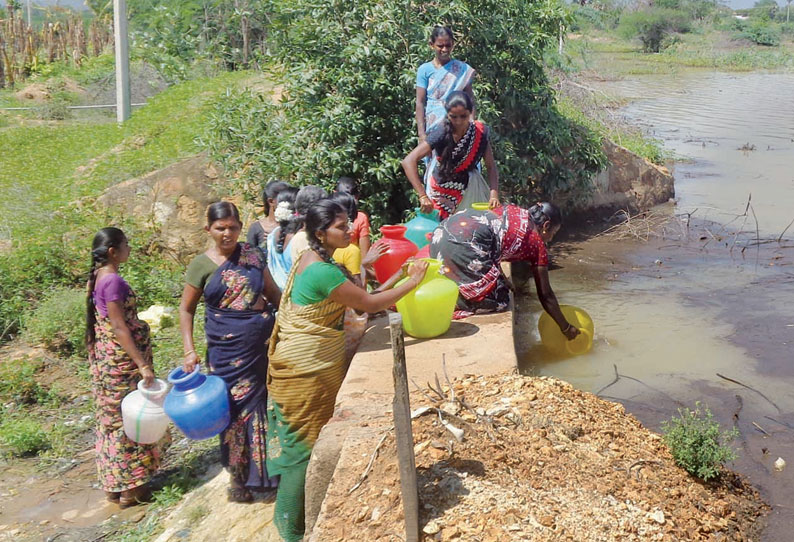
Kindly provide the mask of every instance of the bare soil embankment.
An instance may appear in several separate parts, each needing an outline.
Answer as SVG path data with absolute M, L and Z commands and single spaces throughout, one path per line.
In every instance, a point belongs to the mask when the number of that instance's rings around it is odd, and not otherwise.
M 487 377 L 468 375 L 451 383 L 440 390 L 444 398 L 428 389 L 411 396 L 414 409 L 425 406 L 433 409 L 415 418 L 413 425 L 419 484 L 421 525 L 426 540 L 527 541 L 570 540 L 579 542 L 625 540 L 759 540 L 767 507 L 756 492 L 741 476 L 726 471 L 716 483 L 701 483 L 676 465 L 660 436 L 647 430 L 619 404 L 605 401 L 550 377 L 531 378 L 511 374 Z M 323 508 L 334 511 L 318 527 L 311 540 L 382 541 L 403 540 L 403 517 L 394 437 L 384 429 L 385 440 L 372 436 L 344 450 Z M 380 446 L 369 473 L 357 489 L 350 491 L 360 480 L 379 442 Z M 461 442 L 442 424 L 441 420 L 464 431 Z

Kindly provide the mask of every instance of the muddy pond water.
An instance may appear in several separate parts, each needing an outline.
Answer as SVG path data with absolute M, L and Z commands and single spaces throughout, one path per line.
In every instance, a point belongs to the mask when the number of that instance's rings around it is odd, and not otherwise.
M 730 466 L 749 477 L 772 507 L 763 541 L 790 541 L 794 520 L 791 492 L 794 476 L 794 225 L 779 242 L 775 241 L 794 218 L 794 74 L 730 74 L 696 71 L 664 76 L 640 76 L 599 84 L 602 91 L 633 100 L 619 112 L 660 140 L 675 153 L 676 203 L 658 211 L 671 217 L 667 224 L 655 227 L 655 235 L 633 235 L 626 231 L 583 241 L 563 238 L 553 250 L 558 267 L 550 278 L 560 301 L 585 308 L 596 322 L 594 349 L 585 356 L 555 360 L 540 346 L 532 346 L 521 354 L 523 373 L 557 376 L 582 389 L 622 402 L 630 412 L 655 430 L 681 406 L 693 407 L 697 400 L 707 405 L 726 429 L 736 424 L 742 435 L 733 443 L 740 457 Z M 781 456 L 790 464 L 780 473 L 772 465 Z M 752 208 L 747 217 L 742 217 L 751 194 Z

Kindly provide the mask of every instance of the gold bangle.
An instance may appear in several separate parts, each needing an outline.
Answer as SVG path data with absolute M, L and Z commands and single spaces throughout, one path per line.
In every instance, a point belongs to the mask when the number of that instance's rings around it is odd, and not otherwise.
M 425 194 L 425 195 L 420 196 L 419 199 L 420 203 L 423 199 L 426 199 L 432 203 L 432 201 L 430 197 Z
M 188 350 L 188 351 L 184 353 L 184 356 L 186 356 L 192 353 L 196 353 L 196 352 L 193 348 L 192 350 Z

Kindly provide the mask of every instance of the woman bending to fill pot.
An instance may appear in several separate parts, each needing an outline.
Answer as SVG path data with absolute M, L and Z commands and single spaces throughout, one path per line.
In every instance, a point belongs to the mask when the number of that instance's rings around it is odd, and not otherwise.
M 159 467 L 162 453 L 170 438 L 168 434 L 156 444 L 137 444 L 127 437 L 123 428 L 121 412 L 121 400 L 136 388 L 141 378 L 148 387 L 155 379 L 148 324 L 137 317 L 137 296 L 119 273 L 119 266 L 129 259 L 130 249 L 126 236 L 119 228 L 109 227 L 99 231 L 92 241 L 92 265 L 87 287 L 87 319 L 86 338 L 95 402 L 97 422 L 96 439 L 97 464 L 100 483 L 108 499 L 124 508 L 146 500 L 150 497 L 149 480 Z
M 488 201 L 491 209 L 499 205 L 498 182 L 498 173 L 489 139 L 490 129 L 480 121 L 472 121 L 473 103 L 469 95 L 461 91 L 451 92 L 446 102 L 446 119 L 403 159 L 401 164 L 407 177 L 419 197 L 420 206 L 422 213 L 430 213 L 433 208 L 438 209 L 442 220 L 475 202 Z M 418 164 L 421 158 L 432 155 L 426 171 L 424 184 L 419 174 Z M 484 159 L 488 175 L 488 186 L 476 166 Z
M 314 445 L 321 429 L 332 416 L 336 397 L 347 369 L 343 321 L 346 307 L 370 313 L 386 309 L 417 286 L 424 276 L 427 262 L 416 262 L 407 267 L 408 281 L 391 289 L 370 294 L 353 282 L 347 270 L 337 265 L 330 256 L 336 249 L 345 248 L 350 243 L 351 231 L 345 208 L 327 198 L 314 204 L 307 212 L 305 226 L 310 249 L 303 252 L 294 266 L 283 294 L 270 344 L 268 375 L 268 472 L 281 475 L 274 513 L 274 521 L 282 538 L 288 542 L 300 541 L 304 533 L 304 505 L 306 468 Z M 390 288 L 402 275 L 398 272 L 383 287 Z
M 242 226 L 237 208 L 231 202 L 216 202 L 208 207 L 206 229 L 215 245 L 189 263 L 180 308 L 180 326 L 185 352 L 183 370 L 191 373 L 199 362 L 193 339 L 193 323 L 197 305 L 203 294 L 206 306 L 205 321 L 208 365 L 212 374 L 223 378 L 230 395 L 231 424 L 220 435 L 221 462 L 231 473 L 231 486 L 228 491 L 229 500 L 235 502 L 249 502 L 253 500 L 252 490 L 263 491 L 277 487 L 277 479 L 268 473 L 266 466 L 266 397 L 267 345 L 274 323 L 274 307 L 269 303 L 278 304 L 281 294 L 268 272 L 264 253 L 257 247 L 237 242 Z
M 455 317 L 460 318 L 481 312 L 494 312 L 507 310 L 509 303 L 509 287 L 500 267 L 501 262 L 527 261 L 531 266 L 539 299 L 544 309 L 556 322 L 565 336 L 570 340 L 578 336 L 579 330 L 568 322 L 562 313 L 549 281 L 546 243 L 550 242 L 561 227 L 562 215 L 557 207 L 547 202 L 540 202 L 528 209 L 510 205 L 501 206 L 491 211 L 465 210 L 452 216 L 435 230 L 430 247 L 431 256 L 442 261 L 446 276 L 458 283 L 460 293 Z

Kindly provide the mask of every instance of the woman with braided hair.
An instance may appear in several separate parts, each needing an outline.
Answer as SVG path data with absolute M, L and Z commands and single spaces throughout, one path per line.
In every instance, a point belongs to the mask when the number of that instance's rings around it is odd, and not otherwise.
M 270 343 L 268 374 L 268 426 L 267 471 L 281 476 L 274 512 L 274 521 L 282 538 L 288 542 L 301 540 L 304 533 L 304 489 L 306 470 L 312 449 L 321 429 L 332 416 L 336 397 L 347 369 L 345 350 L 344 314 L 347 307 L 363 312 L 373 313 L 386 309 L 417 286 L 425 275 L 427 262 L 415 262 L 393 276 L 383 285 L 384 291 L 369 293 L 352 281 L 348 270 L 338 265 L 330 256 L 337 249 L 347 247 L 352 236 L 348 214 L 340 204 L 330 199 L 324 199 L 314 204 L 307 212 L 305 226 L 310 250 L 304 251 L 294 265 L 282 297 Z M 408 281 L 392 289 L 388 289 L 407 273 Z
M 93 239 L 91 269 L 87 285 L 86 342 L 92 378 L 97 420 L 96 439 L 96 459 L 100 483 L 108 499 L 124 508 L 149 499 L 148 482 L 159 466 L 162 453 L 169 440 L 168 433 L 159 443 L 143 445 L 129 439 L 122 428 L 121 401 L 130 392 L 135 390 L 141 378 L 148 387 L 155 379 L 148 324 L 138 318 L 135 293 L 119 274 L 119 266 L 129 259 L 130 248 L 125 234 L 119 228 L 109 227 L 100 230 Z
M 442 261 L 446 276 L 458 283 L 460 292 L 455 318 L 462 318 L 475 313 L 505 311 L 509 304 L 509 288 L 507 280 L 501 272 L 501 262 L 527 261 L 531 266 L 539 299 L 545 311 L 552 317 L 569 340 L 579 334 L 578 328 L 569 324 L 560 310 L 556 297 L 549 283 L 547 243 L 551 241 L 561 226 L 563 216 L 556 206 L 547 202 L 539 202 L 528 209 L 512 205 L 501 206 L 489 211 L 481 211 L 470 209 L 457 213 L 441 224 L 434 232 L 430 247 L 431 256 Z
M 450 92 L 446 102 L 446 119 L 435 128 L 402 160 L 401 164 L 407 177 L 419 197 L 420 206 L 422 213 L 428 213 L 437 208 L 443 220 L 471 202 L 488 201 L 491 209 L 499 205 L 498 184 L 498 172 L 489 139 L 490 130 L 483 122 L 471 120 L 474 105 L 470 95 L 462 91 Z M 418 169 L 419 160 L 427 156 L 431 156 L 423 182 Z M 487 185 L 478 169 L 478 164 L 484 159 L 489 181 Z

